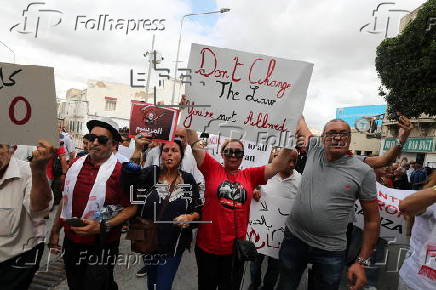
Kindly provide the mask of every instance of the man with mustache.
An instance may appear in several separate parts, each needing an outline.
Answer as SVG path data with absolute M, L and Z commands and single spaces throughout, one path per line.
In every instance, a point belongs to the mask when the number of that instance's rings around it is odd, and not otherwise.
M 324 127 L 321 145 L 312 138 L 308 147 L 307 162 L 291 213 L 286 222 L 285 236 L 279 253 L 280 267 L 280 274 L 278 289 L 297 289 L 302 275 L 308 263 L 313 264 L 312 271 L 312 278 L 309 282 L 310 289 L 338 289 L 345 263 L 345 257 L 347 240 L 346 236 L 347 226 L 350 216 L 354 210 L 354 202 L 359 199 L 363 209 L 365 221 L 362 248 L 356 260 L 348 269 L 348 277 L 350 281 L 350 289 L 360 289 L 366 282 L 364 266 L 368 263 L 379 234 L 380 217 L 377 203 L 375 177 L 374 173 L 370 166 L 360 160 L 349 151 L 351 139 L 351 130 L 348 124 L 340 119 L 335 119 L 328 122 Z M 310 132 L 303 119 L 299 123 L 298 131 L 300 135 L 309 136 Z
M 67 173 L 64 192 L 51 232 L 49 244 L 50 249 L 59 249 L 59 234 L 62 226 L 66 232 L 63 246 L 66 275 L 69 288 L 75 290 L 98 289 L 118 289 L 113 276 L 113 268 L 117 259 L 121 230 L 121 225 L 135 214 L 135 207 L 130 204 L 128 193 L 124 193 L 119 182 L 121 171 L 121 165 L 113 153 L 116 147 L 122 140 L 118 131 L 108 123 L 96 120 L 92 120 L 87 123 L 90 134 L 91 141 L 89 145 L 89 154 L 74 160 Z M 111 205 L 121 205 L 124 209 L 111 218 L 97 221 L 98 215 L 102 208 Z M 67 222 L 74 217 L 80 218 L 84 225 L 74 225 Z

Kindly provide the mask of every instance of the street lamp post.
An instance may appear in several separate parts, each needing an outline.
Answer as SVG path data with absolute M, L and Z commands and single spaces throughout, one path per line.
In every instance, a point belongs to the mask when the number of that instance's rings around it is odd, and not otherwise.
M 175 90 L 176 84 L 177 74 L 179 59 L 180 48 L 183 22 L 186 17 L 198 15 L 203 15 L 221 13 L 225 13 L 230 11 L 230 9 L 228 8 L 222 8 L 222 9 L 215 11 L 206 12 L 198 13 L 193 13 L 184 15 L 181 20 L 180 27 L 178 43 L 177 49 L 175 66 L 174 73 L 174 80 L 173 84 L 172 95 L 171 104 L 174 105 L 175 95 Z
M 0 43 L 10 51 L 13 55 L 13 62 L 15 65 L 15 52 L 8 46 L 3 42 L 1 40 Z

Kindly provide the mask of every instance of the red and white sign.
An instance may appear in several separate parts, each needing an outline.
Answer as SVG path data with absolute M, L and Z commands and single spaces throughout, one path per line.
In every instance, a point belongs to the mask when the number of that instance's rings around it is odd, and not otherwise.
M 179 110 L 168 107 L 159 107 L 140 101 L 132 101 L 131 114 L 130 118 L 129 131 L 130 135 L 134 136 L 141 133 L 146 133 L 152 136 L 153 140 L 162 141 L 169 141 L 174 139 L 175 130 L 177 126 L 177 122 L 179 113 Z
M 404 241 L 406 237 L 406 225 L 404 216 L 399 209 L 399 202 L 409 195 L 413 194 L 416 190 L 400 190 L 389 188 L 378 183 L 376 183 L 377 189 L 377 200 L 380 212 L 381 222 L 380 233 L 380 237 L 389 240 L 395 240 L 398 242 Z M 364 223 L 363 209 L 361 207 L 359 202 L 355 202 L 355 207 L 356 219 L 354 223 L 357 227 L 363 229 Z
M 46 139 L 54 145 L 58 143 L 58 138 L 56 130 L 57 122 L 57 107 L 54 80 L 54 70 L 50 67 L 19 65 L 4 63 L 0 63 L 0 144 L 8 144 L 35 145 L 39 139 Z
M 257 143 L 276 145 L 286 145 L 289 141 L 287 137 L 292 138 L 297 122 L 303 111 L 307 90 L 312 72 L 313 64 L 302 61 L 289 60 L 263 55 L 197 44 L 192 44 L 188 67 L 191 71 L 191 85 L 186 85 L 186 93 L 192 106 L 182 111 L 180 122 L 181 126 L 203 132 L 218 134 L 229 137 L 247 140 Z M 238 130 L 239 137 L 234 136 L 234 129 Z M 210 105 L 210 107 L 197 107 L 193 105 Z M 277 144 L 284 134 L 283 144 Z
M 266 192 L 262 192 L 261 200 L 257 202 L 253 199 L 251 203 L 249 224 L 247 228 L 247 240 L 252 241 L 255 245 L 258 253 L 259 253 L 278 259 L 279 249 L 284 237 L 285 226 L 285 222 L 291 210 L 292 203 L 289 199 L 282 197 L 278 197 L 273 194 L 269 194 Z

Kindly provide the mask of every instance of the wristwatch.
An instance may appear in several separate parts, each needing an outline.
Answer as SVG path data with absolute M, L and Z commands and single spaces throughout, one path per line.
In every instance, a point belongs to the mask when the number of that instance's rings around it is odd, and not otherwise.
M 107 220 L 103 219 L 102 219 L 100 223 L 100 232 L 103 233 L 107 233 L 109 232 L 111 228 L 110 225 L 109 225 Z
M 358 256 L 356 260 L 356 262 L 364 266 L 370 266 L 371 262 L 370 264 L 370 258 L 365 259 L 359 256 Z

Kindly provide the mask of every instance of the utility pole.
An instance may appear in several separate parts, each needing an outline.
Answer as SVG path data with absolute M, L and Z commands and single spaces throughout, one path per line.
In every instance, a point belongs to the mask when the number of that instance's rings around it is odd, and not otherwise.
M 149 87 L 150 81 L 151 69 L 154 55 L 154 48 L 155 38 L 155 34 L 153 34 L 152 41 L 151 53 L 147 52 L 146 54 L 148 54 L 148 69 L 146 85 L 146 98 L 148 97 Z

